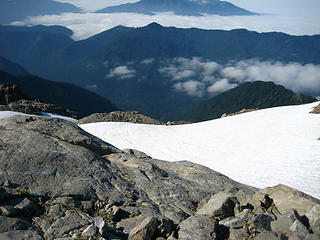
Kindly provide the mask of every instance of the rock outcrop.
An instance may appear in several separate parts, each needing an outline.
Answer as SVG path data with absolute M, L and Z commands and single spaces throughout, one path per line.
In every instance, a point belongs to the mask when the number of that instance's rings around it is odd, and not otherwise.
M 234 113 L 226 114 L 227 113 L 222 114 L 221 118 L 232 116 L 233 116 L 249 112 L 251 112 L 259 110 L 260 109 L 257 108 L 253 109 L 243 109 L 239 111 Z
M 0 83 L 0 111 L 12 111 L 25 113 L 30 114 L 42 115 L 43 112 L 57 114 L 64 116 L 73 118 L 78 120 L 78 114 L 75 112 L 64 108 L 58 105 L 52 104 L 43 103 L 38 100 L 31 100 L 30 97 L 23 93 L 20 88 L 16 85 L 11 85 L 7 83 Z
M 157 120 L 156 120 L 144 115 L 137 111 L 113 111 L 115 112 L 105 113 L 96 113 L 84 118 L 80 119 L 77 124 L 82 124 L 98 122 L 129 122 L 134 123 L 147 124 L 162 125 L 163 123 Z
M 10 103 L 7 105 L 0 105 L 0 111 L 11 111 L 20 112 L 28 114 L 42 115 L 44 113 L 48 113 L 57 114 L 63 116 L 70 117 L 76 119 L 78 118 L 78 114 L 75 112 L 68 109 L 66 109 L 58 105 L 45 103 L 41 102 L 38 100 L 21 100 L 14 102 Z
M 16 116 L 8 118 L 0 119 L 0 239 L 154 239 L 158 240 L 169 239 L 298 239 L 319 239 L 320 213 L 320 205 L 318 200 L 287 187 L 281 186 L 260 190 L 238 183 L 221 174 L 202 166 L 185 161 L 171 163 L 154 159 L 139 151 L 130 149 L 122 151 L 107 143 L 85 132 L 73 123 L 58 119 L 36 116 Z
M 313 109 L 311 113 L 318 114 L 320 114 L 320 103 L 318 106 Z
M 6 105 L 13 102 L 20 100 L 29 100 L 30 98 L 29 96 L 25 95 L 17 85 L 11 85 L 7 83 L 3 82 L 5 83 L 0 83 L 0 105 Z

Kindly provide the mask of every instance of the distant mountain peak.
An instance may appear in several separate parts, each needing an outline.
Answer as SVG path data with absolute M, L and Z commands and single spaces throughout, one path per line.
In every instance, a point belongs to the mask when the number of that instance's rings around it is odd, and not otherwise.
M 160 24 L 156 22 L 153 22 L 145 26 L 145 28 L 162 28 L 164 27 Z
M 132 12 L 136 13 L 152 15 L 158 12 L 173 12 L 178 15 L 199 16 L 204 14 L 227 15 L 254 15 L 255 13 L 250 12 L 244 9 L 238 7 L 228 2 L 215 0 L 156 0 L 140 0 L 140 2 L 123 4 L 115 6 L 111 6 L 97 11 L 99 13 L 125 12 Z

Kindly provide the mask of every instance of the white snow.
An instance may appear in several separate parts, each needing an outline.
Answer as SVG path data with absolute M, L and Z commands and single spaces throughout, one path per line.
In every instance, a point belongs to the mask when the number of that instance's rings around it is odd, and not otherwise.
M 34 116 L 35 115 L 22 113 L 21 112 L 7 111 L 0 111 L 0 119 L 6 118 L 17 115 L 32 116 Z M 78 120 L 68 117 L 53 113 L 42 112 L 40 113 L 44 116 L 50 117 L 63 119 L 68 121 L 76 123 L 75 122 Z
M 0 119 L 11 117 L 17 115 L 27 115 L 29 114 L 20 113 L 22 112 L 7 111 L 0 111 Z
M 172 126 L 162 126 L 127 123 L 92 123 L 79 126 L 86 131 L 121 149 L 128 148 L 138 149 L 155 158 L 169 161 L 188 160 L 208 167 L 224 174 L 237 181 L 261 188 L 278 184 L 284 184 L 300 190 L 320 199 L 320 139 L 320 115 L 308 113 L 320 102 L 310 104 L 294 106 L 277 107 L 195 124 Z
M 69 117 L 68 117 L 54 113 L 41 112 L 43 116 L 51 117 L 56 118 L 62 119 L 75 123 L 77 120 L 73 118 Z

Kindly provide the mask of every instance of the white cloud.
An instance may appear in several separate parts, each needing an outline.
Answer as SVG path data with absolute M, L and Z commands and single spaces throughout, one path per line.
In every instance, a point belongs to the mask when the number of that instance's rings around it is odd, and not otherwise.
M 148 58 L 143 60 L 139 63 L 146 65 L 152 64 L 154 62 L 154 58 Z
M 253 59 L 230 63 L 222 65 L 215 62 L 198 58 L 175 58 L 167 61 L 167 65 L 160 67 L 159 72 L 170 78 L 173 81 L 180 81 L 174 85 L 175 90 L 183 91 L 190 95 L 202 97 L 206 92 L 211 95 L 214 95 L 228 90 L 244 82 L 253 81 L 272 81 L 298 93 L 310 94 L 316 96 L 320 95 L 320 65 L 293 63 L 268 62 L 268 61 L 263 62 Z
M 109 1 L 103 0 L 89 0 L 91 1 L 85 0 L 54 0 L 60 2 L 69 3 L 79 7 L 86 11 L 94 11 L 110 6 L 118 5 L 126 3 L 133 3 L 138 1 L 140 0 L 107 0 Z
M 126 66 L 119 66 L 115 68 L 110 70 L 109 74 L 105 77 L 109 78 L 116 77 L 119 79 L 126 79 L 135 77 L 136 71 L 132 69 L 130 69 Z
M 219 93 L 224 92 L 233 88 L 239 85 L 233 83 L 229 83 L 228 79 L 221 79 L 213 84 L 207 88 L 207 91 L 212 94 L 216 94 Z
M 169 12 L 167 13 L 159 13 L 153 16 L 131 13 L 115 13 L 109 14 L 87 13 L 66 13 L 59 15 L 47 15 L 28 18 L 23 21 L 12 23 L 15 25 L 35 25 L 39 24 L 48 25 L 63 25 L 74 31 L 74 39 L 78 40 L 83 39 L 119 25 L 130 27 L 139 27 L 144 26 L 152 22 L 157 22 L 162 25 L 167 27 L 172 26 L 183 28 L 190 28 L 192 27 L 204 29 L 219 29 L 228 30 L 241 28 L 261 32 L 277 31 L 295 35 L 311 35 L 320 33 L 320 25 L 315 23 L 320 22 L 320 15 L 315 18 L 312 17 L 271 15 L 245 16 L 229 16 L 207 15 L 198 17 L 194 16 L 179 16 Z
M 205 85 L 201 82 L 192 80 L 190 80 L 186 82 L 179 82 L 175 84 L 173 86 L 175 90 L 179 91 L 184 92 L 189 95 L 192 96 L 202 97 L 204 94 L 205 89 Z
M 198 57 L 194 57 L 190 59 L 188 58 L 178 57 L 171 60 L 169 66 L 160 67 L 159 72 L 169 77 L 174 81 L 178 81 L 182 80 L 186 81 L 192 79 L 190 78 L 195 78 L 199 79 L 204 82 L 213 82 L 215 79 L 213 74 L 219 70 L 220 65 L 215 62 L 210 61 L 206 61 Z
M 233 68 L 246 74 L 239 82 L 246 81 L 255 81 L 259 80 L 264 81 L 272 81 L 276 83 L 284 86 L 298 93 L 306 93 L 315 95 L 320 93 L 320 65 L 309 64 L 291 63 L 286 64 L 278 62 L 273 63 L 271 62 L 263 62 L 251 60 L 246 61 L 241 61 L 236 64 Z
M 227 68 L 223 68 L 220 73 L 223 77 L 231 79 L 234 79 L 238 81 L 243 81 L 245 79 L 246 75 L 246 74 L 242 69 L 238 69 L 234 67 L 225 67 Z

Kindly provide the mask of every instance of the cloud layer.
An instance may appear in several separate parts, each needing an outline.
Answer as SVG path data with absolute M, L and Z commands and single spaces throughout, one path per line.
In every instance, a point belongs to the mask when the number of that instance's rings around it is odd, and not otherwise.
M 109 14 L 87 13 L 66 13 L 59 15 L 48 15 L 28 18 L 24 21 L 12 23 L 15 25 L 35 25 L 39 24 L 48 25 L 63 25 L 74 31 L 74 39 L 78 40 L 83 39 L 116 26 L 121 25 L 132 27 L 139 27 L 144 26 L 152 22 L 157 22 L 164 26 L 173 26 L 183 28 L 190 28 L 192 27 L 206 29 L 219 29 L 228 30 L 242 28 L 255 31 L 262 32 L 278 31 L 294 35 L 311 35 L 320 33 L 320 25 L 315 23 L 316 19 L 320 23 L 320 15 L 317 19 L 304 17 L 294 16 L 289 17 L 277 15 L 240 16 L 227 16 L 207 15 L 198 17 L 192 16 L 179 16 L 169 12 L 167 13 L 160 13 L 153 16 L 131 13 L 117 13 Z
M 259 81 L 272 81 L 296 92 L 310 94 L 316 96 L 320 95 L 320 65 L 293 63 L 286 64 L 278 62 L 263 62 L 256 60 L 246 60 L 222 65 L 215 62 L 193 57 L 195 58 L 176 58 L 169 61 L 159 68 L 159 72 L 172 81 L 173 87 L 176 91 L 184 92 L 189 95 L 201 97 L 207 94 L 214 95 L 228 90 L 235 87 L 244 82 Z

